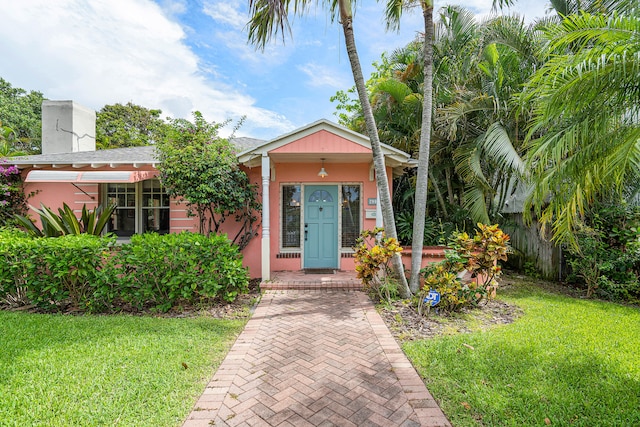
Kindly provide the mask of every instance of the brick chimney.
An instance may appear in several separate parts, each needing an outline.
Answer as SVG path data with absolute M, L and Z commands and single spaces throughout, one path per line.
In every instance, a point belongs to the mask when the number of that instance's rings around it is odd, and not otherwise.
M 58 101 L 44 100 L 42 106 L 42 154 L 67 153 L 85 151 L 95 151 L 96 147 L 96 112 L 72 101 Z

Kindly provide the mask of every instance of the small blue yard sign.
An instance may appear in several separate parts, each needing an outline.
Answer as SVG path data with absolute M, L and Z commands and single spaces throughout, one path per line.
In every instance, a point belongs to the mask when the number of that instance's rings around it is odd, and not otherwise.
M 433 306 L 437 305 L 440 301 L 441 297 L 439 292 L 435 290 L 431 289 L 428 294 L 424 299 L 425 304 L 430 302 L 430 305 Z

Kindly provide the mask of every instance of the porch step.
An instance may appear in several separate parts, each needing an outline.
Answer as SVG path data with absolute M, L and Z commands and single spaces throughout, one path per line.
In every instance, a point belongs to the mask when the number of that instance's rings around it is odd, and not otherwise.
M 338 290 L 361 291 L 363 290 L 363 286 L 361 282 L 302 282 L 298 283 L 294 282 L 279 282 L 270 281 L 266 282 L 261 282 L 260 285 L 261 290 L 318 290 Z
M 357 290 L 359 291 L 363 289 L 362 282 L 356 278 L 355 272 L 351 271 L 338 271 L 328 272 L 324 274 L 307 274 L 303 271 L 280 271 L 272 272 L 270 280 L 264 281 L 259 285 L 262 290 Z

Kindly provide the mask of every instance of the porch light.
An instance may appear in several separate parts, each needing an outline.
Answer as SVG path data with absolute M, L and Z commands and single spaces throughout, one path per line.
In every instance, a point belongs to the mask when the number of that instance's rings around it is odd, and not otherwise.
M 324 166 L 324 158 L 322 158 L 322 165 L 321 169 L 318 174 L 319 177 L 324 178 L 327 176 L 328 176 L 328 174 L 325 169 Z

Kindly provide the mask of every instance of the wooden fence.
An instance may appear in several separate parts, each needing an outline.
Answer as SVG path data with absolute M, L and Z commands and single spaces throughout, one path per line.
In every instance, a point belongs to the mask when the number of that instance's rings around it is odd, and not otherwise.
M 512 214 L 505 214 L 505 220 L 501 227 L 511 238 L 511 245 L 514 251 L 509 257 L 509 264 L 521 270 L 525 269 L 525 263 L 531 263 L 544 279 L 557 281 L 561 279 L 565 273 L 563 259 L 562 248 L 554 244 L 550 239 L 550 234 L 547 229 L 543 237 L 540 227 L 538 223 L 526 224 L 521 213 L 514 213 Z

